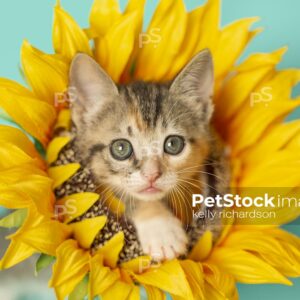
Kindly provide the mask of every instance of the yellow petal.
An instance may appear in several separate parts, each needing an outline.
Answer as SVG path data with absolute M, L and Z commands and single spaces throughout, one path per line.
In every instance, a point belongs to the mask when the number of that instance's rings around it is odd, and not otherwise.
M 132 274 L 133 276 L 139 283 L 153 286 L 161 289 L 172 294 L 183 298 L 184 299 L 193 299 L 193 295 L 186 278 L 182 268 L 177 260 L 173 260 L 171 261 L 167 261 L 158 267 L 154 267 L 150 269 L 142 274 L 138 275 L 139 274 Z
M 88 271 L 89 267 L 88 265 L 89 259 L 89 253 L 85 251 L 78 248 L 76 241 L 72 240 L 67 240 L 58 248 L 56 253 L 57 259 L 53 267 L 53 274 L 51 279 L 49 283 L 50 286 L 55 288 L 56 294 L 58 299 L 61 300 L 65 299 L 65 297 L 71 293 L 77 285 L 84 277 Z
M 134 284 L 134 282 L 132 278 L 131 279 L 130 271 L 122 268 L 120 268 L 113 271 L 120 273 L 120 277 L 121 281 L 131 284 Z
M 59 166 L 57 166 L 49 168 L 48 172 L 50 177 L 54 180 L 53 187 L 53 189 L 57 188 L 67 180 L 73 176 L 79 169 L 80 168 L 80 164 L 76 163 L 70 163 L 70 164 Z
M 235 221 L 235 219 L 233 215 L 232 217 L 224 218 L 222 221 L 223 225 L 223 229 L 218 239 L 215 244 L 215 246 L 217 246 L 223 243 L 223 242 L 230 233 L 232 229 L 233 225 Z
M 292 245 L 293 246 L 298 249 L 300 249 L 300 241 L 299 237 L 288 232 L 279 228 L 271 228 L 266 231 L 267 234 L 272 236 L 276 238 L 279 242 Z
M 227 135 L 230 139 L 233 131 L 239 121 L 240 130 L 244 132 L 244 124 L 252 121 L 251 119 L 263 114 L 275 114 L 275 120 L 274 124 L 281 122 L 285 114 L 289 113 L 288 106 L 290 106 L 293 111 L 293 103 L 295 107 L 299 106 L 299 102 L 290 100 L 290 95 L 292 87 L 300 80 L 300 72 L 297 70 L 285 70 L 278 72 L 274 71 L 272 65 L 268 67 L 266 66 L 248 71 L 242 73 L 232 78 L 231 91 L 230 90 L 230 82 L 219 95 L 217 103 L 218 111 L 216 117 L 219 123 L 222 122 L 218 128 L 226 127 Z M 263 71 L 266 67 L 267 72 L 270 67 L 272 67 L 272 70 L 266 73 L 265 77 L 258 85 L 257 82 L 260 77 L 251 76 L 251 73 L 258 75 L 260 72 L 262 76 L 264 76 Z M 251 92 L 249 90 L 249 82 L 251 85 L 254 78 L 255 89 Z M 225 108 L 225 103 L 231 102 L 233 99 L 233 106 L 230 105 Z M 235 133 L 237 141 L 241 139 L 238 135 L 239 133 Z M 245 98 L 246 90 L 250 92 L 249 96 Z M 246 87 L 245 92 L 241 89 L 242 84 Z M 224 91 L 225 101 L 220 97 Z M 235 96 L 239 92 L 243 97 Z M 226 126 L 229 121 L 230 126 Z M 266 122 L 270 122 L 269 121 L 266 117 Z M 222 115 L 221 110 L 224 110 Z M 254 70 L 261 70 L 258 72 Z M 286 108 L 288 111 L 284 112 Z
M 172 65 L 171 65 L 167 75 L 166 76 L 166 80 L 172 80 L 179 71 L 188 63 L 191 58 L 195 53 L 195 49 L 201 34 L 199 30 L 202 20 L 204 9 L 203 5 L 188 13 L 187 18 L 187 24 L 184 39 L 182 43 L 181 48 L 177 55 L 176 59 L 174 60 Z
M 231 233 L 223 244 L 226 247 L 230 247 L 243 250 L 256 252 L 257 253 L 268 253 L 271 255 L 278 255 L 284 257 L 285 253 L 279 242 L 277 242 L 273 237 L 267 236 L 264 230 L 255 230 L 257 231 L 244 229 L 243 230 L 235 231 Z
M 123 269 L 127 269 L 135 273 L 141 273 L 150 267 L 151 263 L 151 259 L 152 260 L 150 256 L 141 256 L 136 258 L 135 258 L 121 264 L 121 266 Z
M 259 19 L 257 18 L 244 18 L 246 19 L 239 20 L 227 26 L 221 31 L 220 36 L 219 44 L 214 53 L 215 77 L 217 78 L 226 74 L 234 64 L 241 54 L 246 47 L 249 41 L 253 36 L 253 32 L 249 31 L 251 25 Z M 236 46 L 232 47 L 233 43 Z
M 0 78 L 0 87 L 11 91 L 13 93 L 20 96 L 30 97 L 34 97 L 34 93 L 28 89 L 21 85 L 15 81 L 8 79 L 4 78 Z
M 19 241 L 16 241 L 12 240 L 5 254 L 0 262 L 0 270 L 7 269 L 16 265 L 25 260 L 31 256 L 36 252 L 36 249 L 26 244 Z
M 295 278 L 300 276 L 300 266 L 299 261 L 300 257 L 300 253 L 299 249 L 292 247 L 294 246 L 288 245 L 284 245 L 286 249 L 286 251 L 289 255 L 289 259 L 286 263 L 281 257 L 265 254 L 260 254 L 260 257 L 268 263 L 279 271 L 279 272 L 288 277 L 295 277 Z
M 126 7 L 124 14 L 127 15 L 132 14 L 130 13 L 136 12 L 136 16 L 135 33 L 134 32 L 135 37 L 134 46 L 126 66 L 120 79 L 120 82 L 125 83 L 131 81 L 135 62 L 135 59 L 140 49 L 140 39 L 143 26 L 143 20 L 144 12 L 145 0 L 129 0 Z
M 8 187 L 13 184 L 19 182 L 19 180 L 24 180 L 26 183 L 27 179 L 23 177 L 31 176 L 35 175 L 44 176 L 48 181 L 49 179 L 46 173 L 36 166 L 35 165 L 27 164 L 20 164 L 20 165 L 0 171 L 0 188 Z
M 300 132 L 300 120 L 296 120 L 288 123 L 281 124 L 273 128 L 259 143 L 244 155 L 247 164 L 252 164 L 258 161 L 265 159 L 266 155 L 270 155 L 276 151 L 281 150 Z
M 279 228 L 266 229 L 266 234 L 271 236 L 275 238 L 282 246 L 288 254 L 290 258 L 290 263 L 286 264 L 285 265 L 285 261 L 279 258 L 271 256 L 272 257 L 265 256 L 264 259 L 271 264 L 277 268 L 280 272 L 286 276 L 299 277 L 300 247 L 300 241 L 299 237 L 293 235 Z
M 113 236 L 110 240 L 105 243 L 103 247 L 102 247 L 97 250 L 97 254 L 101 254 L 103 257 L 105 265 L 106 265 L 112 268 L 115 268 L 118 260 L 119 258 L 119 254 L 121 251 L 124 245 L 124 234 L 123 232 L 119 232 Z
M 49 164 L 50 164 L 57 160 L 59 154 L 63 147 L 67 144 L 68 144 L 71 138 L 69 137 L 57 137 L 53 139 L 52 140 L 49 144 L 47 150 L 46 159 L 48 163 Z
M 182 0 L 175 1 L 161 0 L 159 4 L 148 28 L 146 34 L 141 35 L 140 40 L 140 45 L 141 49 L 137 58 L 135 74 L 135 79 L 150 81 L 159 81 L 164 80 L 174 61 L 174 60 L 179 52 L 185 35 L 187 22 L 187 14 Z
M 49 138 L 51 126 L 52 126 L 55 120 L 56 114 L 54 108 L 50 105 L 36 98 L 14 94 L 12 90 L 4 89 L 0 87 L 0 107 L 2 107 L 13 120 L 23 128 L 30 134 L 38 139 L 42 143 L 45 145 Z
M 35 204 L 39 212 L 47 216 L 53 215 L 54 196 L 52 193 L 52 180 L 45 176 L 36 175 L 32 175 L 25 178 L 14 185 L 15 190 L 19 190 L 21 192 L 27 193 L 31 198 Z
M 241 230 L 232 233 L 226 240 L 224 244 L 225 246 L 248 251 L 254 252 L 258 256 L 275 268 L 284 275 L 289 276 L 299 276 L 300 272 L 300 264 L 293 252 L 292 248 L 300 254 L 300 250 L 297 250 L 297 248 L 290 244 L 286 243 L 282 243 L 273 236 L 268 235 L 268 232 L 263 230 L 258 231 L 250 230 Z
M 212 249 L 212 242 L 213 244 L 212 236 L 212 232 L 210 231 L 206 231 L 193 248 L 190 253 L 188 257 L 190 259 L 196 261 L 201 261 L 205 259 L 210 253 Z
M 204 7 L 203 19 L 201 25 L 202 28 L 209 28 L 209 30 L 203 30 L 199 39 L 196 52 L 198 52 L 205 48 L 209 48 L 213 54 L 218 45 L 219 37 L 220 10 L 221 8 L 220 4 L 220 0 L 208 0 Z
M 241 107 L 246 101 L 248 101 L 247 105 L 250 105 L 249 95 L 257 85 L 261 81 L 267 76 L 273 68 L 273 65 L 268 66 L 243 72 L 237 74 L 231 78 L 224 84 L 223 88 L 218 95 L 216 99 L 216 115 L 215 117 L 216 121 L 219 125 L 220 130 L 222 131 L 229 130 L 223 125 L 227 122 L 231 122 L 234 115 L 238 114 Z
M 99 217 L 90 218 L 82 220 L 82 221 L 70 224 L 71 229 L 72 228 L 75 239 L 77 240 L 79 244 L 82 248 L 89 249 L 95 238 L 95 237 L 104 226 L 106 222 L 107 218 L 106 216 L 97 216 Z
M 129 0 L 127 3 L 126 10 L 125 8 L 125 13 L 129 13 L 133 11 L 143 11 L 145 3 L 145 0 Z
M 106 34 L 109 30 L 116 22 L 121 16 L 121 14 L 118 1 L 116 0 L 94 0 L 94 2 L 91 10 L 90 19 L 90 24 L 93 30 L 97 32 L 98 36 L 102 36 Z
M 250 105 L 242 111 L 236 117 L 229 126 L 229 142 L 232 146 L 232 154 L 235 155 L 240 151 L 245 148 L 251 145 L 256 143 L 269 126 L 275 122 L 281 122 L 284 118 L 288 114 L 300 105 L 300 99 L 290 101 L 273 101 L 269 102 L 269 106 L 259 106 L 250 107 Z M 248 126 L 249 123 L 252 126 Z
M 71 232 L 70 228 L 65 225 L 53 220 L 46 218 L 38 212 L 35 206 L 31 205 L 28 210 L 28 214 L 26 219 L 22 226 L 18 230 L 17 232 L 9 236 L 10 239 L 25 243 L 40 252 L 51 255 L 55 255 L 56 248 L 64 241 L 70 236 Z
M 230 275 L 223 272 L 216 266 L 210 264 L 204 263 L 205 273 L 205 292 L 206 296 L 205 299 L 227 299 L 238 300 L 238 293 L 235 282 L 234 277 Z
M 192 260 L 182 260 L 184 261 L 180 261 L 180 263 L 184 271 L 190 286 L 191 286 L 192 291 L 195 299 L 205 299 L 204 292 L 204 276 L 203 269 L 201 265 L 201 264 L 193 262 Z
M 22 165 L 31 165 L 37 167 L 40 165 L 38 160 L 35 159 L 31 157 L 26 153 L 22 150 L 13 144 L 5 141 L 2 141 L 0 145 L 0 171 L 15 167 Z
M 13 191 L 10 189 L 1 188 L 0 197 L 0 205 L 5 207 L 9 209 L 16 209 L 30 207 L 28 206 L 32 205 L 32 200 L 28 195 L 21 193 L 17 191 Z
M 136 286 L 132 286 L 131 288 L 132 288 L 130 293 L 128 297 L 127 296 L 127 300 L 139 300 L 141 299 L 140 294 L 140 287 Z
M 53 212 L 54 196 L 52 193 L 52 180 L 45 176 L 36 175 L 32 175 L 17 181 L 19 182 L 10 187 L 16 191 L 20 191 L 20 194 L 26 194 L 32 199 L 36 206 L 39 212 L 47 216 L 53 216 Z
M 282 57 L 287 50 L 287 47 L 284 47 L 270 53 L 258 53 L 252 54 L 239 65 L 236 67 L 236 71 L 241 72 L 253 70 L 258 68 L 267 66 L 271 65 L 275 66 L 277 64 L 281 61 Z
M 118 299 L 119 300 L 126 300 L 137 299 L 135 298 L 130 298 L 132 289 L 133 289 L 133 285 L 128 284 L 121 281 L 116 281 L 114 284 L 101 295 L 101 299 L 104 300 Z
M 95 296 L 100 295 L 107 289 L 111 286 L 119 279 L 119 274 L 118 276 L 116 272 L 112 272 L 109 267 L 104 267 L 103 264 L 103 256 L 98 254 L 93 257 L 90 261 L 90 269 L 89 290 L 89 298 L 93 300 Z
M 216 265 L 223 272 L 233 275 L 236 280 L 242 283 L 254 284 L 263 283 L 279 283 L 289 285 L 292 283 L 287 279 L 275 269 L 271 266 L 265 262 L 254 255 L 245 251 L 231 248 L 227 247 L 219 247 L 214 249 L 207 262 Z
M 24 151 L 26 153 L 33 158 L 38 158 L 41 162 L 42 160 L 39 154 L 35 148 L 34 145 L 24 133 L 19 129 L 10 126 L 0 125 L 0 138 L 1 142 L 6 141 L 13 144 Z
M 288 69 L 284 70 L 281 70 L 274 73 L 273 76 L 266 81 L 262 82 L 260 86 L 259 85 L 258 90 L 262 90 L 264 88 L 263 87 L 267 86 L 270 91 L 272 95 L 272 101 L 289 101 L 290 97 L 291 97 L 292 87 L 299 83 L 300 79 L 300 70 L 296 69 Z
M 95 55 L 97 60 L 100 64 L 107 72 L 115 82 L 118 82 L 128 62 L 132 52 L 134 48 L 136 28 L 137 24 L 137 12 L 133 12 L 123 17 L 116 23 L 111 27 L 105 36 L 98 38 L 95 42 Z
M 52 193 L 52 180 L 50 179 L 41 172 L 41 175 L 34 174 L 32 169 L 28 169 L 21 167 L 19 167 L 0 172 L 0 191 L 11 192 L 15 195 L 17 192 L 20 196 L 18 197 L 24 197 L 24 203 L 28 203 L 27 199 L 31 199 L 35 204 L 39 212 L 45 215 L 49 216 L 53 216 L 53 211 L 54 197 Z
M 300 147 L 300 133 L 297 134 L 297 135 L 292 138 L 294 139 L 291 139 L 288 143 L 285 148 L 289 150 L 293 150 L 291 151 L 298 150 Z
M 58 207 L 58 212 L 60 207 L 62 211 L 62 212 L 59 213 L 64 217 L 64 222 L 67 223 L 78 217 L 88 210 L 95 202 L 99 199 L 100 195 L 95 193 L 83 192 L 85 193 L 80 193 L 69 195 L 57 201 L 56 202 L 56 207 Z
M 68 66 L 66 62 L 54 55 L 49 55 L 44 53 L 33 47 L 26 41 L 22 45 L 21 55 L 22 65 L 24 72 L 25 76 L 37 97 L 52 104 L 55 104 L 55 96 L 59 95 L 65 91 L 67 87 L 68 71 Z
M 150 285 L 144 285 L 145 290 L 147 295 L 147 299 L 150 300 L 166 300 L 166 293 L 164 293 L 161 289 L 154 287 Z
M 32 247 L 42 253 L 50 255 L 55 255 L 55 252 L 58 246 L 70 236 L 70 228 L 66 227 L 67 226 L 56 221 L 46 221 L 33 228 L 30 228 L 20 234 L 16 234 L 13 238 L 17 238 L 21 241 Z
M 283 151 L 276 152 L 269 156 L 265 158 L 265 160 L 255 165 L 247 165 L 246 174 L 239 183 L 241 187 L 283 187 L 289 187 L 298 186 L 300 177 L 297 173 L 297 168 L 299 169 L 300 164 L 299 157 L 299 153 L 295 153 L 288 150 L 281 150 Z
M 216 289 L 207 282 L 205 282 L 205 293 L 206 299 L 219 300 L 226 300 L 229 299 L 224 297 L 218 289 Z M 228 298 L 230 299 L 234 300 L 238 300 L 238 298 L 234 299 L 233 298 Z
M 62 129 L 69 130 L 71 125 L 71 117 L 70 110 L 68 109 L 62 109 L 59 113 L 56 121 L 55 128 L 54 126 L 55 131 Z
M 37 211 L 36 207 L 32 204 L 28 207 L 27 217 L 25 221 L 22 226 L 13 234 L 8 237 L 10 238 L 14 238 L 14 237 L 19 235 L 26 231 L 26 230 L 31 229 L 38 226 L 44 222 L 46 219 L 47 221 L 50 219 L 47 219 L 41 214 Z
M 240 112 L 242 105 L 246 105 L 249 107 L 251 104 L 249 96 L 253 92 L 260 82 L 264 81 L 265 78 L 269 77 L 272 72 L 274 72 L 275 65 L 280 62 L 284 51 L 281 49 L 272 53 L 264 54 L 259 54 L 251 56 L 237 68 L 238 73 L 223 84 L 221 91 L 219 91 L 215 98 L 216 107 L 215 118 L 218 125 L 218 129 L 223 133 L 227 128 L 228 122 L 232 122 L 232 117 Z M 257 68 L 252 68 L 253 64 L 257 64 Z M 261 91 L 270 91 L 264 89 Z
M 57 54 L 64 55 L 70 62 L 77 52 L 86 53 L 92 56 L 92 53 L 87 35 L 85 33 L 72 17 L 67 13 L 57 4 L 54 9 L 54 14 L 53 37 L 53 46 Z

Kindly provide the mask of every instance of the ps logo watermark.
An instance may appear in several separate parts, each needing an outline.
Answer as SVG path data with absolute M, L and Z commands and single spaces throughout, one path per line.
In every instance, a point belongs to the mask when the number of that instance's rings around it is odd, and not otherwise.
M 253 107 L 255 106 L 253 105 L 260 103 L 264 103 L 265 107 L 267 107 L 268 106 L 270 101 L 272 101 L 272 92 L 271 94 L 272 88 L 270 87 L 263 87 L 259 92 L 255 92 L 251 93 L 250 98 L 250 106 Z
M 74 215 L 77 211 L 76 204 L 76 200 L 74 199 L 69 199 L 63 204 L 56 204 L 54 208 L 54 214 L 55 218 L 59 219 L 63 218 L 67 215 Z
M 141 150 L 142 158 L 145 158 L 149 157 L 153 155 L 158 155 L 160 151 L 159 144 L 159 142 L 157 141 L 153 141 L 147 146 L 141 147 Z
M 160 43 L 160 42 L 162 38 L 160 34 L 160 28 L 152 28 L 149 33 L 141 33 L 139 36 L 139 48 L 140 48 L 144 47 L 142 46 L 148 44 L 153 44 L 153 47 L 156 48 L 158 43 Z
M 56 92 L 54 96 L 54 103 L 55 107 L 61 107 L 68 106 L 77 100 L 78 95 L 76 87 L 74 87 L 70 86 L 67 91 L 61 92 Z

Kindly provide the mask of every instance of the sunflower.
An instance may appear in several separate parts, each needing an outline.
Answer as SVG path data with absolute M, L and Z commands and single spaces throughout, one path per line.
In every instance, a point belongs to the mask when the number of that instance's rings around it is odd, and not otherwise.
M 276 220 L 273 225 L 262 224 L 256 220 L 230 219 L 217 243 L 213 243 L 212 232 L 206 231 L 185 259 L 176 259 L 156 265 L 151 264 L 151 257 L 139 256 L 118 265 L 119 255 L 124 245 L 124 232 L 120 231 L 112 236 L 105 244 L 95 251 L 89 251 L 96 236 L 109 220 L 109 216 L 102 215 L 74 222 L 76 218 L 84 213 L 99 200 L 99 195 L 88 191 L 76 193 L 58 200 L 53 191 L 77 173 L 81 166 L 75 162 L 53 166 L 62 149 L 71 141 L 67 136 L 55 136 L 55 132 L 62 129 L 70 130 L 70 112 L 64 101 L 68 84 L 68 69 L 72 59 L 78 51 L 93 56 L 115 81 L 124 83 L 136 80 L 156 81 L 160 82 L 172 79 L 194 54 L 205 48 L 209 48 L 213 55 L 215 67 L 215 111 L 214 124 L 230 151 L 230 161 L 233 172 L 232 185 L 242 194 L 247 187 L 290 187 L 284 189 L 285 195 L 293 195 L 299 185 L 300 120 L 284 122 L 285 118 L 300 105 L 300 99 L 291 99 L 291 89 L 300 79 L 300 71 L 295 69 L 277 71 L 276 67 L 285 52 L 285 48 L 269 53 L 254 54 L 237 66 L 236 61 L 251 39 L 262 30 L 249 28 L 258 18 L 250 18 L 239 20 L 223 28 L 219 28 L 220 0 L 210 0 L 204 5 L 187 13 L 183 1 L 161 0 L 146 32 L 142 32 L 144 1 L 130 0 L 124 12 L 120 11 L 118 2 L 114 0 L 95 0 L 91 10 L 89 29 L 82 29 L 58 2 L 54 9 L 53 46 L 56 54 L 47 54 L 35 48 L 26 41 L 22 44 L 21 55 L 22 70 L 27 81 L 29 88 L 7 79 L 0 79 L 0 106 L 22 129 L 0 125 L 0 204 L 14 211 L 0 221 L 2 227 L 18 227 L 17 231 L 8 237 L 11 242 L 0 262 L 0 269 L 8 269 L 39 252 L 37 271 L 53 263 L 53 274 L 49 284 L 54 288 L 58 299 L 75 299 L 100 296 L 104 299 L 140 299 L 140 286 L 144 287 L 149 299 L 165 299 L 165 292 L 171 293 L 173 299 L 238 299 L 236 282 L 248 284 L 273 283 L 292 285 L 288 277 L 300 277 L 300 239 L 278 227 L 295 219 L 300 215 L 300 210 L 284 206 L 270 209 L 276 212 Z M 73 200 L 76 210 L 67 212 L 63 218 L 57 218 L 56 211 L 58 204 L 61 209 L 66 208 L 68 197 Z M 266 87 L 272 90 L 272 100 L 255 103 L 255 95 L 264 93 Z M 46 158 L 36 148 L 46 149 Z

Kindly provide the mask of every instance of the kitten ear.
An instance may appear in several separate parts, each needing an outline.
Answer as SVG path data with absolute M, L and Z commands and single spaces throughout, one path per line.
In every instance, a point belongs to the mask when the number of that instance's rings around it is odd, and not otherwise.
M 187 105 L 194 106 L 195 109 L 200 109 L 205 114 L 204 117 L 208 122 L 210 118 L 213 111 L 212 97 L 213 93 L 214 82 L 213 63 L 211 54 L 209 49 L 204 49 L 195 56 L 193 58 L 184 68 L 177 76 L 173 82 L 170 88 L 171 95 L 178 99 L 182 98 L 182 100 L 186 102 Z
M 103 105 L 108 102 L 113 100 L 118 94 L 118 89 L 112 80 L 96 61 L 95 61 L 88 55 L 80 53 L 76 55 L 71 64 L 69 76 L 69 94 L 72 106 L 72 119 L 76 126 L 86 119 L 87 119 L 88 115 L 100 110 Z

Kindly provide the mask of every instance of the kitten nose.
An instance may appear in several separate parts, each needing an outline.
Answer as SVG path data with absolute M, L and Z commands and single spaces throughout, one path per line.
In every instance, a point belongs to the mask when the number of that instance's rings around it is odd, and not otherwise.
M 148 180 L 151 184 L 155 182 L 161 175 L 162 174 L 160 166 L 160 164 L 157 158 L 156 157 L 154 158 L 148 159 L 144 164 L 142 168 L 142 172 L 141 173 L 144 178 Z
M 143 175 L 150 183 L 154 183 L 161 175 L 161 173 L 159 172 L 154 172 L 156 173 L 147 174 L 143 174 Z

